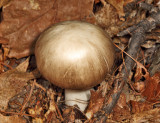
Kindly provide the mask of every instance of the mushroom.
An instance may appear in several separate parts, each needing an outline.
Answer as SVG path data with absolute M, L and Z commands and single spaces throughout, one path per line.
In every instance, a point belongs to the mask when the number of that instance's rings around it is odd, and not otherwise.
M 90 89 L 95 86 L 102 82 L 105 78 L 106 74 L 110 72 L 113 65 L 115 56 L 115 52 L 113 44 L 109 36 L 99 27 L 92 24 L 86 22 L 76 21 L 65 21 L 56 24 L 52 26 L 41 34 L 36 43 L 35 50 L 35 55 L 38 69 L 43 76 L 45 78 L 52 83 L 57 86 L 65 89 L 65 104 L 71 106 L 77 104 L 82 112 L 84 111 L 87 105 L 83 103 L 75 101 L 78 100 L 84 100 L 88 101 L 90 96 Z

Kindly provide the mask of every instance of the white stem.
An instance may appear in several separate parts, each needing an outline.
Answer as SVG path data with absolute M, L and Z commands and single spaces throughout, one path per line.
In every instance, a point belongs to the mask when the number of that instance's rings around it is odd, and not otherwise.
M 65 104 L 69 106 L 79 105 L 78 106 L 82 112 L 83 111 L 86 109 L 86 108 L 88 104 L 90 97 L 91 93 L 90 95 L 90 90 L 75 90 L 65 89 Z

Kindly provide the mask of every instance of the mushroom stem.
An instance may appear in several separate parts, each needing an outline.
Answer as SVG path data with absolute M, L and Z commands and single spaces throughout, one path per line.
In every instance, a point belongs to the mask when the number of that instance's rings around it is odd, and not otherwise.
M 78 106 L 82 112 L 85 110 L 88 104 L 89 98 L 90 100 L 91 92 L 90 94 L 90 89 L 86 90 L 77 90 L 65 89 L 65 104 L 69 106 L 71 106 L 78 105 Z

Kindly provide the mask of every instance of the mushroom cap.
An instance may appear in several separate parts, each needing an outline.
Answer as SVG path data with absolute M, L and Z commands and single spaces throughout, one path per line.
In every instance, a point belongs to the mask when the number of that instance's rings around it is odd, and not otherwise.
M 36 58 L 37 66 L 40 72 L 43 76 L 53 84 L 62 88 L 73 89 L 88 89 L 100 83 L 104 80 L 106 75 L 111 69 L 113 65 L 115 56 L 115 52 L 113 44 L 109 36 L 99 27 L 92 24 L 86 22 L 76 21 L 65 21 L 54 25 L 41 34 L 39 38 L 36 43 L 35 50 L 35 54 Z

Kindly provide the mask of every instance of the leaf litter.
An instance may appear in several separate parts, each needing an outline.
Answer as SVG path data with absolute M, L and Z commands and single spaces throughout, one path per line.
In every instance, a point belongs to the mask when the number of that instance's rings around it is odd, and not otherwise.
M 129 56 L 134 62 L 134 66 L 128 66 L 132 68 L 128 77 L 127 83 L 122 92 L 119 86 L 120 82 L 124 80 L 120 73 L 122 72 L 123 68 L 126 64 L 125 57 L 127 49 L 129 49 L 130 42 L 133 37 L 132 29 L 140 27 L 141 25 L 135 26 L 148 17 L 146 12 L 147 11 L 151 14 L 150 8 L 156 11 L 159 5 L 158 0 L 148 2 L 145 0 L 105 0 L 91 0 L 83 1 L 78 4 L 74 0 L 66 1 L 62 0 L 58 1 L 46 0 L 45 2 L 40 0 L 17 0 L 7 1 L 4 0 L 0 2 L 0 6 L 3 6 L 3 18 L 0 24 L 0 42 L 4 45 L 2 45 L 0 57 L 1 62 L 0 87 L 0 110 L 1 114 L 0 116 L 4 122 L 23 122 L 27 120 L 31 122 L 101 122 L 127 122 L 159 122 L 160 116 L 159 104 L 160 96 L 160 82 L 159 61 L 158 57 L 159 51 L 159 30 L 152 30 L 146 34 L 146 38 L 147 44 L 143 43 L 140 47 L 141 51 L 137 49 L 136 53 L 139 54 L 135 57 Z M 37 70 L 28 70 L 28 68 L 32 68 L 31 63 L 28 58 L 22 63 L 15 68 L 10 67 L 6 60 L 13 57 L 20 58 L 33 54 L 33 48 L 34 42 L 40 33 L 51 25 L 64 20 L 84 20 L 99 25 L 109 33 L 115 44 L 117 44 L 119 48 L 116 53 L 117 59 L 114 70 L 113 75 L 107 76 L 104 82 L 98 86 L 94 88 L 95 90 L 91 92 L 91 98 L 88 107 L 85 112 L 81 112 L 78 107 L 68 107 L 64 105 L 64 96 L 63 89 L 61 89 L 52 85 L 42 77 L 40 79 L 40 75 Z M 118 37 L 117 34 L 124 29 L 131 26 L 134 28 L 130 28 L 125 32 L 130 32 L 130 35 Z M 146 9 L 146 10 L 140 9 L 138 5 L 142 6 L 141 2 Z M 119 92 L 120 90 L 119 100 L 117 100 L 116 96 Z M 154 73 L 150 73 L 152 68 L 154 69 Z M 23 6 L 14 6 L 19 3 Z M 14 61 L 11 66 L 14 65 L 16 60 L 10 60 Z M 153 6 L 148 8 L 148 4 Z M 11 69 L 6 71 L 6 67 Z M 70 7 L 74 5 L 75 9 Z M 111 102 L 117 102 L 115 105 Z M 113 105 L 114 109 L 109 107 Z M 125 67 L 126 71 L 129 67 Z

